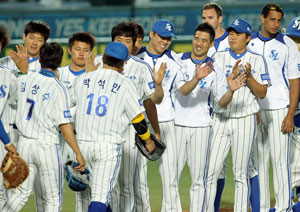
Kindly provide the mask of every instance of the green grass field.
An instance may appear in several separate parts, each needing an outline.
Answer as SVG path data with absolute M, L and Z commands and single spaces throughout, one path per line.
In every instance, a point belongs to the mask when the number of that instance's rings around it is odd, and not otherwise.
M 148 182 L 150 191 L 151 211 L 154 212 L 158 212 L 160 211 L 162 195 L 161 183 L 160 176 L 158 170 L 158 162 L 148 162 Z M 231 154 L 228 158 L 228 167 L 227 174 L 226 183 L 222 198 L 221 207 L 228 207 L 233 206 L 234 198 L 234 188 L 233 175 L 231 167 L 232 167 L 231 158 Z M 189 170 L 188 166 L 185 166 L 180 181 L 180 193 L 182 206 L 183 210 L 189 210 L 189 190 L 191 183 L 191 179 L 189 174 Z M 63 195 L 64 199 L 63 204 L 63 212 L 75 212 L 75 193 L 68 188 L 65 183 Z M 35 211 L 35 207 L 33 195 L 32 195 L 29 200 L 25 206 L 20 212 L 31 212 Z M 271 202 L 274 202 L 273 187 L 273 182 L 270 178 L 271 198 Z M 270 176 L 272 176 L 271 172 L 270 170 Z

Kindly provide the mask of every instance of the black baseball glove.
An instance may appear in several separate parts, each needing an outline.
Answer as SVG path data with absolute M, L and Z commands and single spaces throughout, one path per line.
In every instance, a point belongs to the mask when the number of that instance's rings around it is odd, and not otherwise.
M 148 159 L 152 161 L 154 161 L 160 158 L 164 152 L 165 148 L 166 150 L 166 145 L 158 139 L 157 139 L 155 135 L 151 134 L 150 135 L 151 139 L 154 141 L 155 145 L 155 149 L 150 153 L 149 154 L 145 146 L 145 143 L 136 133 L 135 138 L 135 143 L 141 153 Z

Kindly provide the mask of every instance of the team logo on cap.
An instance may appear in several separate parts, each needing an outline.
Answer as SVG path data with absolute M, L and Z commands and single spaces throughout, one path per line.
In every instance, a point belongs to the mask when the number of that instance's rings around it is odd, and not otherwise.
M 172 31 L 172 26 L 168 23 L 167 23 L 165 28 L 169 31 Z
M 237 20 L 239 19 L 235 20 L 233 24 L 237 26 L 238 24 L 239 26 L 239 20 Z
M 293 26 L 291 27 L 295 28 L 299 28 L 296 30 L 300 30 L 300 18 L 297 18 L 295 21 Z

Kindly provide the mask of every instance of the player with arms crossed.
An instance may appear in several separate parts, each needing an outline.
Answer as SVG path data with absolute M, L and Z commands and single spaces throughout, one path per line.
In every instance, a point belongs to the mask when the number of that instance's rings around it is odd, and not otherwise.
M 272 159 L 274 182 L 274 190 L 276 202 L 275 207 L 277 211 L 287 211 L 291 210 L 291 195 L 290 162 L 290 144 L 289 139 L 294 127 L 294 115 L 298 103 L 299 93 L 299 79 L 300 73 L 297 64 L 298 51 L 297 46 L 290 38 L 278 32 L 280 28 L 284 13 L 281 7 L 272 3 L 265 5 L 262 10 L 260 18 L 262 25 L 261 30 L 252 34 L 252 39 L 249 44 L 248 48 L 264 56 L 266 60 L 272 84 L 268 91 L 265 99 L 259 100 L 259 104 L 261 109 L 260 114 L 260 124 L 257 134 L 257 145 L 254 149 L 255 160 L 259 173 L 261 204 L 261 212 L 269 212 L 270 204 L 269 175 L 269 160 L 270 154 Z
M 214 61 L 209 57 L 207 57 L 207 53 L 210 47 L 214 45 L 214 39 L 215 35 L 213 27 L 207 23 L 202 23 L 196 29 L 193 37 L 192 46 L 192 52 L 181 53 L 180 58 L 185 65 L 177 75 L 176 80 L 176 85 L 178 88 L 175 98 L 175 126 L 178 148 L 178 182 L 180 177 L 182 170 L 187 160 L 189 165 L 192 182 L 190 190 L 190 211 L 193 212 L 203 211 L 203 206 L 205 194 L 205 188 L 206 166 L 212 120 L 211 114 L 212 104 L 211 106 L 212 98 L 216 97 L 218 103 L 222 107 L 226 107 L 231 100 L 233 92 L 242 86 L 243 75 L 233 81 L 233 75 L 228 78 L 228 83 L 230 90 L 227 91 L 227 85 L 224 72 L 220 67 L 213 65 Z
M 259 106 L 257 102 L 257 98 L 264 98 L 266 94 L 269 81 L 266 65 L 263 56 L 246 50 L 247 45 L 251 38 L 252 27 L 246 20 L 240 19 L 236 19 L 227 30 L 230 33 L 228 37 L 230 49 L 225 51 L 217 52 L 214 54 L 213 58 L 223 70 L 226 76 L 232 73 L 236 76 L 243 72 L 247 77 L 246 84 L 234 93 L 231 102 L 227 107 L 223 109 L 216 105 L 213 110 L 214 114 L 211 143 L 209 154 L 208 170 L 207 175 L 207 186 L 206 207 L 205 211 L 209 212 L 214 211 L 214 203 L 216 192 L 216 185 L 221 169 L 231 147 L 232 155 L 233 170 L 235 181 L 235 198 L 234 211 L 244 212 L 248 211 L 248 206 L 250 190 L 249 179 L 249 164 L 252 152 L 253 145 L 256 134 L 256 114 L 259 110 Z
M 153 152 L 155 145 L 151 138 L 142 113 L 143 109 L 134 84 L 128 79 L 120 74 L 128 57 L 128 48 L 120 42 L 112 42 L 107 45 L 102 59 L 103 65 L 101 70 L 84 74 L 75 79 L 73 86 L 71 89 L 72 104 L 76 104 L 75 123 L 75 127 L 80 147 L 87 161 L 87 165 L 91 174 L 91 198 L 87 192 L 83 197 L 90 199 L 89 212 L 100 211 L 106 212 L 109 207 L 112 190 L 114 187 L 119 174 L 122 153 L 121 144 L 125 142 L 123 136 L 130 122 L 132 122 L 139 136 L 145 141 L 145 145 L 148 151 Z
M 124 44 L 128 48 L 129 52 L 128 60 L 124 67 L 123 75 L 131 80 L 136 87 L 143 103 L 146 102 L 146 113 L 149 114 L 147 110 L 150 106 L 150 110 L 153 111 L 152 107 L 156 108 L 153 102 L 160 103 L 163 97 L 163 92 L 161 84 L 165 71 L 163 66 L 157 73 L 151 69 L 147 63 L 136 57 L 131 55 L 132 50 L 135 45 L 137 37 L 137 24 L 133 22 L 121 22 L 112 28 L 111 33 L 112 41 L 118 41 Z M 118 194 L 118 189 L 114 189 L 114 194 L 111 201 L 112 209 L 116 211 L 135 211 L 136 209 L 135 195 L 139 186 L 138 182 L 135 180 L 138 169 L 147 164 L 146 160 L 144 158 L 135 147 L 135 131 L 133 125 L 130 125 L 126 130 L 124 137 L 126 140 L 122 147 L 122 158 L 120 170 L 119 180 L 120 194 Z M 148 189 L 144 189 L 146 193 L 143 193 L 141 198 L 148 198 L 143 202 L 149 202 L 143 206 L 143 211 L 150 211 L 149 197 L 149 193 Z M 160 138 L 159 131 L 159 127 L 154 133 Z M 101 61 L 101 56 L 97 56 L 95 61 L 97 62 Z M 156 112 L 155 114 L 150 114 L 150 121 L 153 116 L 157 116 Z M 157 119 L 155 125 L 158 126 Z
M 40 178 L 47 204 L 44 211 L 60 211 L 62 206 L 62 168 L 58 135 L 60 129 L 65 139 L 76 154 L 76 158 L 79 164 L 75 169 L 78 171 L 84 171 L 85 163 L 76 141 L 71 122 L 72 122 L 69 105 L 69 97 L 66 89 L 59 80 L 55 78 L 57 68 L 61 63 L 63 51 L 60 45 L 56 43 L 49 44 L 45 43 L 40 49 L 39 60 L 42 67 L 38 73 L 30 75 L 25 75 L 19 78 L 18 77 L 16 90 L 9 101 L 16 102 L 17 106 L 16 123 L 20 133 L 17 149 L 20 155 L 28 164 L 30 173 L 28 177 L 21 186 L 21 188 L 12 190 L 11 194 L 1 211 L 20 211 L 28 199 L 32 191 L 34 182 L 36 175 Z
M 163 102 L 155 107 L 157 107 L 158 119 L 161 137 L 161 140 L 165 143 L 167 147 L 163 155 L 159 160 L 159 172 L 161 176 L 163 191 L 162 205 L 161 212 L 169 211 L 167 212 L 182 211 L 179 194 L 177 175 L 177 155 L 175 130 L 174 121 L 174 97 L 175 89 L 174 83 L 177 72 L 179 71 L 181 67 L 178 63 L 176 53 L 168 49 L 172 41 L 172 37 L 175 37 L 173 24 L 169 20 L 160 19 L 155 22 L 149 35 L 150 42 L 146 47 L 142 47 L 137 56 L 147 62 L 151 67 L 155 67 L 157 69 L 165 62 L 167 66 L 167 70 L 162 83 L 164 94 Z

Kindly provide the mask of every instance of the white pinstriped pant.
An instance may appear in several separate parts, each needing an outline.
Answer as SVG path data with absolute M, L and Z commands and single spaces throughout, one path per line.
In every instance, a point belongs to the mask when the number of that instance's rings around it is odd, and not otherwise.
M 291 211 L 291 199 L 290 152 L 290 147 L 289 134 L 283 134 L 281 131 L 281 125 L 288 111 L 288 107 L 283 109 L 275 110 L 260 110 L 260 125 L 258 129 L 257 140 L 254 150 L 255 162 L 259 164 L 255 165 L 258 169 L 259 175 L 261 212 L 268 212 L 270 207 L 269 171 L 269 158 L 271 154 L 273 169 L 273 181 L 276 204 L 275 205 L 276 211 Z
M 186 162 L 186 160 L 190 168 L 190 173 L 192 181 L 190 192 L 190 212 L 201 212 L 203 209 L 204 200 L 205 196 L 206 171 L 208 154 L 208 150 L 210 139 L 210 135 L 211 127 L 193 127 L 175 126 L 178 148 L 177 146 L 178 154 L 178 158 L 177 162 L 178 166 L 178 181 L 179 183 L 180 176 Z
M 40 174 L 41 184 L 42 188 L 43 186 L 44 196 L 47 203 L 45 207 L 45 212 L 56 212 L 61 211 L 62 203 L 62 171 L 61 158 L 60 153 L 59 146 L 54 144 L 46 144 L 41 141 L 20 137 L 18 144 L 17 150 L 22 158 L 28 163 L 29 169 L 29 175 L 27 179 L 21 185 L 20 190 L 16 189 L 12 190 L 8 200 L 3 207 L 1 211 L 13 212 L 21 210 L 26 203 L 32 191 L 35 178 L 37 174 Z
M 3 184 L 3 176 L 4 175 L 0 174 L 0 209 L 2 208 L 5 203 L 7 199 L 6 194 L 6 190 Z M 4 145 L 1 141 L 0 144 L 0 161 L 3 161 L 4 157 L 5 157 L 6 151 L 4 147 Z
M 117 211 L 128 212 L 151 212 L 150 205 L 149 191 L 148 187 L 147 178 L 147 164 L 148 160 L 140 153 L 135 145 L 135 130 L 131 124 L 126 130 L 123 137 L 126 141 L 122 146 L 122 159 L 119 176 L 119 191 L 116 185 L 111 200 L 111 204 L 113 212 L 119 212 Z
M 299 187 L 300 185 L 300 128 L 296 127 L 295 128 L 294 132 L 291 136 L 290 148 L 291 164 L 291 172 L 292 188 Z
M 225 160 L 231 147 L 232 153 L 233 172 L 235 179 L 235 194 L 234 211 L 241 212 L 248 212 L 250 192 L 249 171 L 249 163 L 253 145 L 256 134 L 256 119 L 254 114 L 243 118 L 228 118 L 224 117 L 220 114 L 214 114 L 212 130 L 212 137 L 210 147 L 208 167 L 207 178 L 207 187 L 205 211 L 210 212 L 214 211 L 214 204 L 216 193 L 217 181 Z
M 163 189 L 163 194 L 161 212 L 182 212 L 182 209 L 180 200 L 178 184 L 177 175 L 177 150 L 175 130 L 174 121 L 170 121 L 166 122 L 159 122 L 161 141 L 166 143 L 166 149 L 162 156 L 158 161 L 159 165 L 159 172 L 161 176 L 162 183 Z M 154 130 L 150 128 L 152 132 Z
M 95 201 L 100 202 L 104 204 L 109 205 L 112 191 L 116 183 L 119 174 L 121 159 L 122 152 L 121 148 L 121 144 L 117 144 L 101 142 L 90 142 L 78 141 L 79 147 L 83 156 L 86 161 L 86 166 L 90 172 L 90 184 L 89 188 L 81 192 L 76 192 L 76 212 L 87 212 L 90 202 Z

